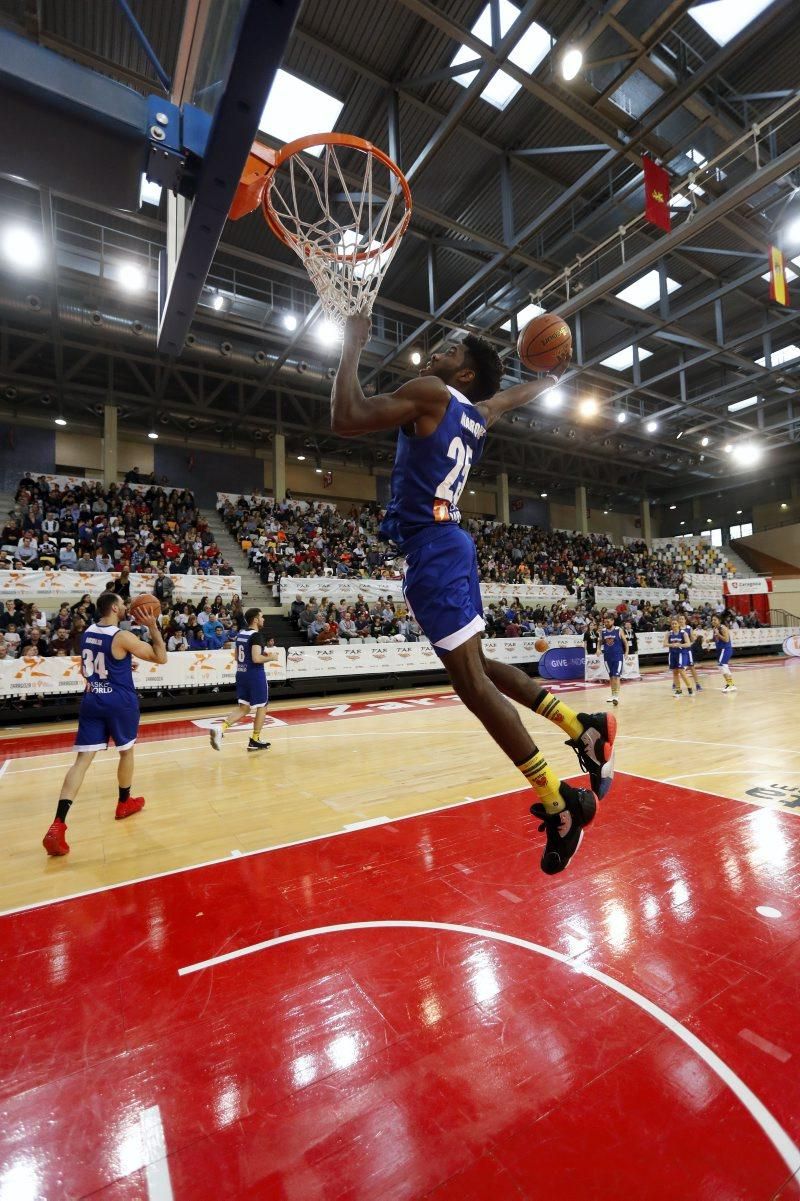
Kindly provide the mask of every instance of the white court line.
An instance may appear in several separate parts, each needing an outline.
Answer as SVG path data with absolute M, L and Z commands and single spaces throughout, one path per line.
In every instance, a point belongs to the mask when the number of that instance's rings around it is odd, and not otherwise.
M 622 733 L 618 735 L 618 741 L 636 740 L 640 741 L 674 743 L 680 745 L 693 745 L 724 748 L 728 751 L 742 749 L 752 750 L 764 754 L 768 754 L 776 752 L 793 755 L 800 755 L 800 749 L 795 748 L 791 749 L 779 747 L 727 742 L 718 742 L 707 740 L 696 740 L 685 738 L 672 738 L 650 735 L 637 735 Z
M 561 963 L 580 974 L 586 976 L 611 989 L 634 1004 L 654 1018 L 689 1047 L 733 1093 L 761 1129 L 792 1173 L 800 1171 L 800 1150 L 766 1107 L 745 1083 L 723 1060 L 695 1035 L 670 1014 L 645 996 L 605 973 L 552 949 L 515 936 L 487 929 L 451 923 L 406 920 L 345 923 L 299 931 L 281 936 L 178 969 L 178 976 L 188 975 L 276 946 L 326 934 L 357 930 L 418 928 L 456 933 L 498 941 L 530 951 Z
M 12 759 L 6 759 L 0 767 L 0 779 L 4 775 Z
M 685 773 L 671 777 L 664 777 L 663 783 L 671 783 L 678 780 L 699 777 L 715 776 L 720 775 L 742 774 L 747 775 L 752 773 L 752 768 L 746 769 L 717 769 L 709 771 L 700 771 Z M 787 774 L 792 775 L 800 775 L 800 769 L 785 769 L 781 768 L 778 773 L 782 776 Z
M 142 1111 L 140 1115 L 140 1133 L 145 1160 L 145 1174 L 150 1201 L 173 1201 L 173 1193 L 167 1158 L 167 1152 L 162 1120 L 159 1106 L 155 1105 Z

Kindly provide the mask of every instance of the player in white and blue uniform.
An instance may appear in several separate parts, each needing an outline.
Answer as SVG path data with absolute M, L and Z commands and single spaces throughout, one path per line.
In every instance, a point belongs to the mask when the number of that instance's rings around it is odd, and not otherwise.
M 730 661 L 733 655 L 733 647 L 729 627 L 722 622 L 717 615 L 711 618 L 711 636 L 714 640 L 717 656 L 717 661 L 723 676 L 724 682 L 723 693 L 732 693 L 737 691 L 730 668 Z
M 686 653 L 686 666 L 694 684 L 695 692 L 702 691 L 694 661 L 692 645 L 695 638 L 696 630 L 688 620 L 683 627 L 688 643 L 688 649 Z
M 380 531 L 407 557 L 404 592 L 407 603 L 444 665 L 458 695 L 517 766 L 538 796 L 531 809 L 547 836 L 540 867 L 549 875 L 566 868 L 596 810 L 596 800 L 606 795 L 611 785 L 616 718 L 603 714 L 577 714 L 515 667 L 485 658 L 481 645 L 484 623 L 474 542 L 460 527 L 459 501 L 473 464 L 482 456 L 487 430 L 507 413 L 524 405 L 552 386 L 558 376 L 499 390 L 504 368 L 491 343 L 471 335 L 432 354 L 415 378 L 393 392 L 365 398 L 358 379 L 359 355 L 369 336 L 370 318 L 358 315 L 347 319 L 340 362 L 332 391 L 331 418 L 333 431 L 345 437 L 394 428 L 399 430 L 390 502 Z M 588 772 L 593 792 L 560 781 L 537 748 L 509 697 L 564 728 L 584 770 Z
M 224 734 L 228 728 L 252 712 L 255 712 L 253 732 L 248 741 L 247 752 L 255 752 L 268 749 L 271 743 L 261 741 L 260 735 L 264 724 L 269 696 L 269 691 L 265 665 L 277 656 L 264 648 L 261 636 L 264 620 L 261 610 L 254 607 L 245 612 L 246 627 L 237 633 L 234 644 L 237 707 L 228 714 L 219 726 L 214 726 L 210 732 L 210 743 L 213 749 L 220 751 Z
M 617 707 L 619 702 L 620 682 L 623 669 L 624 657 L 628 652 L 628 643 L 624 632 L 614 622 L 614 618 L 608 614 L 604 619 L 600 637 L 604 661 L 609 674 L 611 693 L 610 703 Z
M 685 684 L 689 696 L 693 696 L 693 690 L 689 683 L 687 675 L 689 640 L 680 618 L 675 617 L 671 619 L 670 628 L 665 635 L 664 644 L 668 650 L 668 664 L 673 676 L 673 695 L 677 698 L 682 696 L 681 683 Z
M 117 819 L 123 819 L 141 810 L 145 803 L 144 797 L 130 797 L 134 766 L 133 751 L 139 727 L 139 704 L 133 681 L 132 658 L 163 664 L 167 662 L 167 654 L 156 616 L 149 611 L 137 609 L 137 618 L 150 632 L 152 644 L 145 643 L 130 631 L 120 630 L 119 624 L 126 614 L 126 602 L 116 594 L 105 592 L 97 600 L 97 622 L 88 627 L 81 637 L 81 668 L 85 683 L 85 690 L 80 704 L 78 728 L 74 748 L 78 756 L 64 779 L 54 819 L 42 843 L 50 856 L 66 855 L 70 849 L 66 841 L 66 818 L 95 754 L 113 742 L 119 753 Z

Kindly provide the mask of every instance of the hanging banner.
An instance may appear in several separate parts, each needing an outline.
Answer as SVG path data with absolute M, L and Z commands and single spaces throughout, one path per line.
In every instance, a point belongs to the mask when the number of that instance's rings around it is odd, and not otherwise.
M 666 232 L 671 232 L 671 217 L 669 205 L 670 199 L 670 181 L 668 172 L 664 167 L 657 165 L 648 155 L 642 155 L 642 163 L 644 172 L 645 218 L 650 222 Z
M 630 586 L 598 586 L 594 588 L 595 603 L 600 606 L 605 605 L 614 605 L 631 600 L 645 600 L 653 602 L 676 599 L 676 590 L 669 588 L 645 587 L 634 585 Z
M 724 594 L 729 595 L 749 595 L 772 592 L 772 580 L 765 577 L 753 577 L 751 578 L 736 578 L 726 579 L 723 584 Z
M 770 245 L 769 250 L 769 265 L 770 285 L 769 296 L 771 301 L 786 307 L 790 304 L 785 261 L 784 255 L 778 247 Z
M 313 596 L 318 603 L 323 596 L 335 602 L 342 600 L 349 604 L 355 603 L 360 596 L 367 602 L 383 597 L 388 597 L 395 601 L 403 601 L 402 579 L 342 579 L 334 577 L 296 577 L 282 576 L 280 583 L 280 604 L 289 605 L 297 596 L 306 603 Z M 559 585 L 505 584 L 487 582 L 480 585 L 481 595 L 485 606 L 503 601 L 512 604 L 518 599 L 522 605 L 551 604 L 567 596 L 567 590 Z

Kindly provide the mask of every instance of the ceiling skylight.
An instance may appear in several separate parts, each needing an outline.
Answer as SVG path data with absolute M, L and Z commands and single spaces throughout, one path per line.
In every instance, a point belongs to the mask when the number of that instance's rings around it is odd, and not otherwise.
M 546 310 L 535 303 L 530 303 L 516 313 L 517 325 L 518 330 L 522 329 L 535 317 L 543 314 Z M 510 319 L 502 324 L 501 329 L 510 331 L 511 327 L 511 321 Z
M 533 21 L 508 57 L 510 62 L 531 74 L 550 52 L 553 43 L 551 36 L 541 25 Z M 502 111 L 521 89 L 521 84 L 499 69 L 491 78 L 481 94 L 482 98 Z M 487 4 L 472 27 L 471 33 L 488 46 L 492 45 L 491 28 L 491 5 Z M 504 37 L 520 14 L 520 9 L 508 0 L 498 0 L 500 36 Z M 451 67 L 474 60 L 479 55 L 469 47 L 461 46 L 451 61 Z M 470 71 L 454 77 L 454 81 L 467 88 L 476 76 L 478 71 Z
M 634 359 L 633 346 L 629 346 L 605 359 L 601 361 L 601 365 L 617 371 L 621 371 L 629 369 L 633 366 Z M 638 356 L 640 362 L 652 356 L 652 352 L 642 347 L 638 347 Z
M 758 397 L 754 396 L 729 404 L 727 408 L 729 412 L 736 412 L 755 406 L 758 402 Z
M 284 142 L 290 142 L 307 134 L 333 130 L 343 107 L 343 102 L 280 68 L 277 73 L 259 124 L 260 131 Z M 310 149 L 306 153 L 319 157 L 322 152 L 322 146 Z
M 773 350 L 771 357 L 771 366 L 774 368 L 800 357 L 800 346 L 792 344 L 779 350 Z M 763 357 L 755 360 L 758 365 L 765 367 L 767 358 Z
M 761 13 L 771 6 L 772 0 L 711 0 L 711 2 L 696 5 L 688 10 L 688 15 L 694 19 L 719 45 L 724 46 L 735 37 Z
M 660 292 L 659 274 L 657 270 L 652 270 L 616 294 L 617 298 L 637 307 L 644 309 L 651 307 L 659 300 Z M 666 277 L 666 288 L 668 295 L 681 287 L 680 283 Z
M 785 275 L 787 282 L 791 282 L 798 277 L 798 272 L 787 265 L 785 268 Z M 768 271 L 761 276 L 761 278 L 766 281 L 770 281 L 770 272 Z M 800 267 L 800 256 L 791 260 L 799 269 Z

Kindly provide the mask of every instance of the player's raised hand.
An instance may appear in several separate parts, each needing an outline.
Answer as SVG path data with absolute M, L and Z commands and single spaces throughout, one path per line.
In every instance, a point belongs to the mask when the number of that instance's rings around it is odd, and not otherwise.
M 137 610 L 136 618 L 141 625 L 145 626 L 148 630 L 152 631 L 160 629 L 158 621 L 158 615 L 153 609 L 143 607 Z
M 346 318 L 344 334 L 344 345 L 348 348 L 362 349 L 369 340 L 371 325 L 371 317 L 367 314 L 359 313 Z

